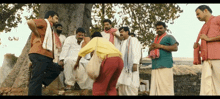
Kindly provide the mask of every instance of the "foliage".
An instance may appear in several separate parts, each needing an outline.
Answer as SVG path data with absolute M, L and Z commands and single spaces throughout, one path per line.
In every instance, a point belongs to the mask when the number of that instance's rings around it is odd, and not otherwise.
M 93 4 L 92 12 L 92 18 L 93 24 L 91 24 L 90 32 L 93 33 L 96 31 L 103 31 L 103 28 L 102 21 L 106 18 L 110 19 L 113 23 L 114 27 L 118 28 L 122 26 L 127 26 L 130 28 L 130 32 L 135 32 L 136 35 L 137 33 L 137 37 L 141 43 L 145 46 L 150 44 L 155 36 L 155 29 L 154 24 L 158 21 L 162 21 L 164 22 L 173 24 L 175 19 L 177 19 L 180 15 L 178 14 L 183 12 L 177 4 L 169 3 L 158 4 L 150 3 L 127 3 L 123 4 L 96 3 L 98 4 Z M 1 5 L 0 3 L 0 31 L 1 33 L 4 29 L 8 33 L 13 27 L 17 27 L 18 23 L 22 22 L 21 21 L 21 16 L 22 12 L 24 9 L 24 7 L 27 7 L 30 12 L 32 13 L 31 16 L 27 16 L 24 18 L 28 19 L 32 19 L 38 17 L 40 4 L 6 4 L 2 3 Z M 169 30 L 168 28 L 168 32 L 172 32 Z
M 33 17 L 37 15 L 35 14 L 39 14 L 38 13 L 39 4 L 20 4 L 14 3 L 16 4 L 9 4 L 4 3 L 0 4 L 0 31 L 1 33 L 4 29 L 6 33 L 11 31 L 11 28 L 17 27 L 18 23 L 21 23 L 21 14 L 23 14 L 24 8 L 25 6 L 28 7 L 29 10 L 34 10 L 31 12 L 33 12 L 31 16 L 27 17 L 28 18 L 35 18 Z
M 122 26 L 127 26 L 130 28 L 130 32 L 135 32 L 137 35 L 139 40 L 144 46 L 149 45 L 152 41 L 155 35 L 155 29 L 154 24 L 158 21 L 162 21 L 164 22 L 173 24 L 175 19 L 179 17 L 179 13 L 183 12 L 178 5 L 169 3 L 165 4 L 157 4 L 149 3 L 151 4 L 141 3 L 126 3 L 124 4 L 105 4 L 104 3 L 105 7 L 103 10 L 102 4 L 94 4 L 93 7 L 92 13 L 96 13 L 97 14 L 93 14 L 92 18 L 96 23 L 96 25 L 92 28 L 96 28 L 97 31 L 98 30 L 103 30 L 102 24 L 101 23 L 103 19 L 98 19 L 101 18 L 107 18 L 113 21 L 113 26 L 118 27 L 118 28 Z M 121 11 L 115 12 L 119 9 L 123 9 Z M 119 17 L 118 19 L 114 16 L 118 15 Z M 169 30 L 168 28 L 168 32 L 172 32 Z M 104 13 L 102 12 L 105 11 Z M 98 29 L 97 28 L 101 28 L 99 29 Z M 94 31 L 93 29 L 91 30 Z

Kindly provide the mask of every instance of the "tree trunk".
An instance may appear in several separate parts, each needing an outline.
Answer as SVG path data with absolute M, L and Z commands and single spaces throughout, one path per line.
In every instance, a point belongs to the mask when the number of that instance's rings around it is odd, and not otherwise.
M 67 36 L 73 35 L 75 30 L 79 27 L 83 27 L 86 31 L 87 32 L 87 36 L 90 36 L 89 28 L 91 24 L 91 14 L 92 4 L 41 4 L 41 6 L 39 12 L 39 18 L 44 18 L 45 13 L 50 10 L 52 10 L 58 13 L 59 15 L 59 24 L 60 22 L 63 26 L 63 33 Z M 14 66 L 12 70 L 2 84 L 1 87 L 12 87 L 16 88 L 18 87 L 23 88 L 28 87 L 29 71 L 28 64 L 30 61 L 28 55 L 28 53 L 30 49 L 30 36 L 28 39 L 26 44 L 22 52 Z
M 0 71 L 0 76 L 1 74 L 0 79 L 0 86 L 1 84 L 5 79 L 7 76 L 11 71 L 13 67 L 17 60 L 17 57 L 13 54 L 5 54 L 4 57 L 4 59 L 2 67 L 0 67 L 1 68 Z

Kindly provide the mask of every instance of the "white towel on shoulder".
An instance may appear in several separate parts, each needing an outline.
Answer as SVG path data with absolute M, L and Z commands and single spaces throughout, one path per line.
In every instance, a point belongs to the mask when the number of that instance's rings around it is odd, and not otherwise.
M 48 49 L 46 50 L 52 51 L 53 47 L 52 33 L 51 25 L 50 24 L 48 20 L 47 19 L 43 19 L 46 21 L 47 25 L 45 36 L 44 40 L 42 45 L 43 49 Z

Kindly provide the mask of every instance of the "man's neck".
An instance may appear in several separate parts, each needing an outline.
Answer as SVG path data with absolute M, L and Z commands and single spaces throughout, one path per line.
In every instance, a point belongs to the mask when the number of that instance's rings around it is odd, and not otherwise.
M 158 33 L 158 38 L 164 34 L 165 32 L 164 33 L 160 35 Z
M 48 20 L 51 26 L 52 27 L 53 27 L 53 23 L 51 19 L 48 18 L 47 20 Z
M 77 40 L 78 45 L 80 45 L 80 43 L 82 42 Z
M 125 39 L 124 40 L 128 39 L 130 37 L 128 36 L 123 38 Z
M 208 14 L 205 20 L 205 22 L 206 24 L 212 15 L 210 14 Z

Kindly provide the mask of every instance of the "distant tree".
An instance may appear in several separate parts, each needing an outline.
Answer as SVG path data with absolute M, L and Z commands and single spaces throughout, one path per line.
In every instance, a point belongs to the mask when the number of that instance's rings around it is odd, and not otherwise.
M 29 10 L 33 10 L 32 13 L 33 11 L 32 15 L 29 16 L 29 18 L 33 18 L 37 13 L 38 15 L 38 11 L 37 11 L 39 7 L 39 4 L 20 4 L 14 3 L 16 4 L 11 4 L 1 3 L 0 6 L 0 31 L 1 33 L 4 29 L 6 33 L 11 31 L 11 29 L 17 27 L 18 23 L 21 23 L 21 14 L 23 14 L 24 7 L 30 8 L 29 9 Z
M 177 19 L 180 15 L 178 14 L 183 12 L 177 4 L 171 3 L 158 4 L 150 3 L 135 3 L 115 4 L 105 4 L 101 3 L 103 4 L 94 4 L 93 7 L 92 13 L 96 13 L 92 15 L 93 19 L 96 23 L 96 25 L 92 27 L 91 31 L 102 30 L 103 30 L 102 19 L 107 18 L 113 21 L 113 25 L 119 27 L 126 25 L 127 27 L 128 25 L 131 30 L 131 32 L 136 32 L 138 38 L 140 42 L 141 40 L 142 45 L 145 46 L 149 45 L 152 41 L 155 35 L 154 30 L 155 30 L 154 25 L 157 21 L 162 21 L 164 22 L 173 24 L 175 19 Z M 116 12 L 116 8 L 123 9 L 117 13 Z M 119 19 L 118 19 L 114 16 L 117 14 L 119 15 Z M 122 20 L 122 23 L 119 23 L 120 20 Z M 168 28 L 168 32 L 172 32 L 169 30 Z

